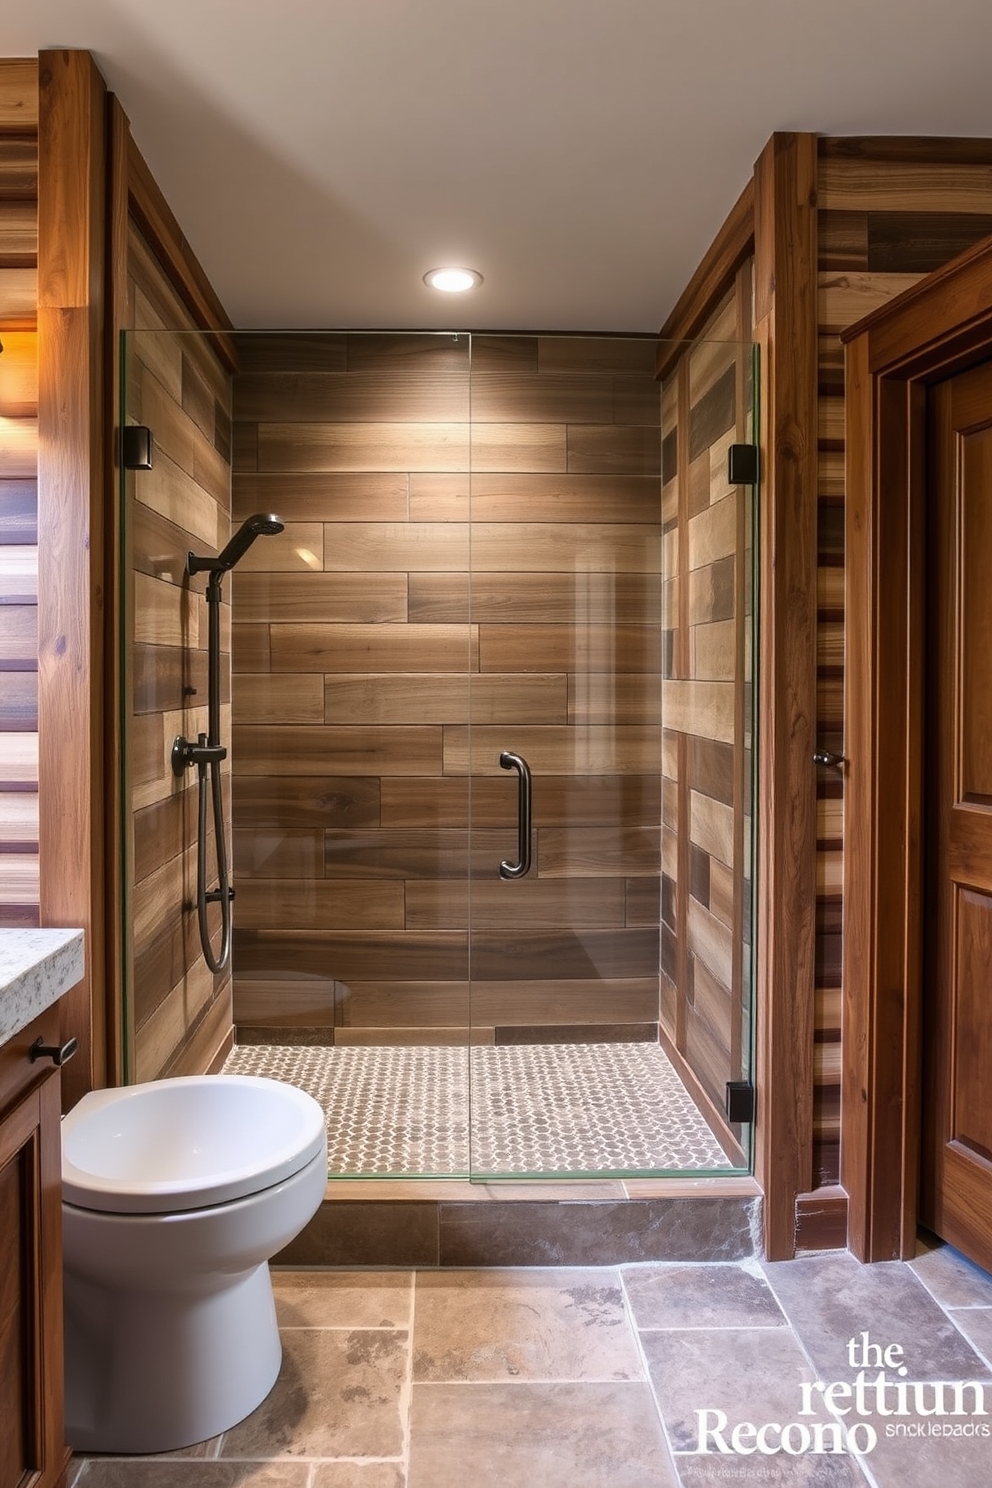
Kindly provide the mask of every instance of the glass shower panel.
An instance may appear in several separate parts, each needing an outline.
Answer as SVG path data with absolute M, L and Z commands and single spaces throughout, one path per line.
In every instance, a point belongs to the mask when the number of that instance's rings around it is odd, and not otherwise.
M 675 379 L 658 382 L 659 344 L 651 338 L 475 336 L 472 372 L 472 621 L 478 632 L 478 662 L 471 674 L 471 726 L 449 740 L 449 769 L 471 772 L 474 819 L 501 828 L 498 852 L 473 855 L 471 922 L 471 1165 L 473 1177 L 730 1172 L 747 1167 L 746 1129 L 728 1127 L 725 1084 L 750 1080 L 750 991 L 744 935 L 749 881 L 750 498 L 727 480 L 727 449 L 751 438 L 751 348 L 734 345 L 666 348 Z
M 445 771 L 444 737 L 469 722 L 468 667 L 477 647 L 468 614 L 469 336 L 369 333 L 259 335 L 237 337 L 240 366 L 234 385 L 234 519 L 272 509 L 286 522 L 283 535 L 257 547 L 233 577 L 235 871 L 237 876 L 234 1007 L 239 1043 L 266 1047 L 269 1073 L 306 1080 L 327 1108 L 332 1175 L 458 1175 L 467 1169 L 468 911 L 469 785 Z

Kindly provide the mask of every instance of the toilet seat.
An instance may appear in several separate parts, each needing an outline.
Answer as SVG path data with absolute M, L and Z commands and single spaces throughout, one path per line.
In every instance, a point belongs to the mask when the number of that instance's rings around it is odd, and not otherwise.
M 214 1207 L 271 1187 L 300 1170 L 325 1149 L 324 1114 L 310 1096 L 292 1086 L 257 1076 L 215 1076 L 171 1078 L 147 1084 L 93 1091 L 84 1096 L 62 1122 L 63 1200 L 78 1208 L 114 1213 L 151 1214 Z

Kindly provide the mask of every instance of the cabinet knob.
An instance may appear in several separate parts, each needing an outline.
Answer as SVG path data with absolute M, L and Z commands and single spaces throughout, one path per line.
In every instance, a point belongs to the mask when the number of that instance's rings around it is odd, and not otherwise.
M 76 1052 L 78 1045 L 78 1039 L 74 1036 L 59 1046 L 44 1045 L 43 1037 L 39 1037 L 29 1049 L 29 1060 L 33 1063 L 42 1058 L 50 1058 L 55 1065 L 60 1067 L 68 1061 Z

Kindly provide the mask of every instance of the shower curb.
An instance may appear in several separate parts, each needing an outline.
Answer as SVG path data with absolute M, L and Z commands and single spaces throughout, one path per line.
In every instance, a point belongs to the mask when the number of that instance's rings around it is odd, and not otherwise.
M 556 1196 L 547 1196 L 548 1185 L 514 1183 L 510 1194 L 494 1183 L 480 1187 L 452 1180 L 443 1184 L 360 1180 L 329 1184 L 327 1197 L 302 1233 L 272 1260 L 274 1265 L 306 1267 L 466 1267 L 608 1265 L 666 1261 L 738 1261 L 758 1254 L 762 1196 L 753 1179 L 670 1180 L 672 1192 L 664 1193 L 666 1179 L 646 1183 L 654 1192 L 622 1194 L 623 1184 L 606 1181 L 602 1198 L 588 1192 L 594 1185 L 582 1181 L 574 1198 L 567 1195 L 563 1181 L 552 1185 Z

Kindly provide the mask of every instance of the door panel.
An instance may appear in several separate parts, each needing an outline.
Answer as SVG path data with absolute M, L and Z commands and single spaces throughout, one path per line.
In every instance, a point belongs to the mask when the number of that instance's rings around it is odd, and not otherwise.
M 987 1097 L 992 1065 L 992 1005 L 989 992 L 992 955 L 992 591 L 992 367 L 982 367 L 935 388 L 931 400 L 932 478 L 929 508 L 927 802 L 927 898 L 925 1007 L 925 1092 L 921 1218 L 939 1234 L 987 1268 L 992 1268 L 992 1108 Z

